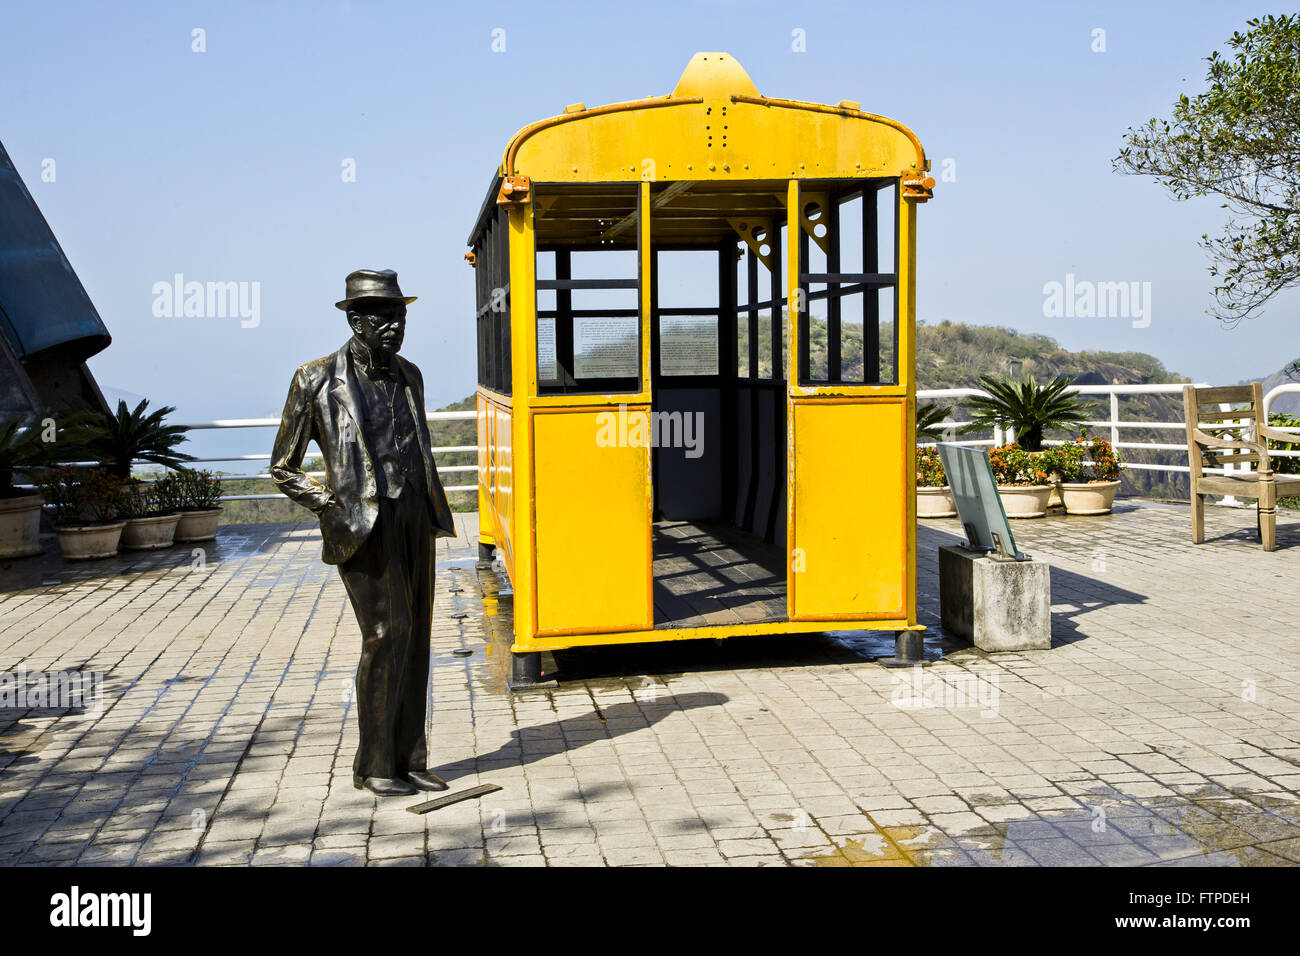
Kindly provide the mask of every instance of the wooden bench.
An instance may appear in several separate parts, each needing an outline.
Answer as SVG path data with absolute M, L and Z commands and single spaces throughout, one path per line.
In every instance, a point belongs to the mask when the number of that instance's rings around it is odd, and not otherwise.
M 1188 385 L 1183 390 L 1191 485 L 1192 531 L 1193 544 L 1201 544 L 1204 539 L 1204 495 L 1228 495 L 1257 499 L 1257 526 L 1264 551 L 1275 551 L 1276 502 L 1279 497 L 1300 494 L 1300 475 L 1275 474 L 1268 451 L 1268 441 L 1291 443 L 1300 441 L 1300 437 L 1270 428 L 1264 418 L 1261 382 L 1239 386 L 1198 388 Z M 1237 465 L 1254 463 L 1253 470 L 1225 474 L 1204 474 L 1203 468 Z

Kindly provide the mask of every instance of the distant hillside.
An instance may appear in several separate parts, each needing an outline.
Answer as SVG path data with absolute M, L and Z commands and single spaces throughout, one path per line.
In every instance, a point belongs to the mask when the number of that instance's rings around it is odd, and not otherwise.
M 1065 374 L 1077 385 L 1126 384 L 1172 384 L 1190 381 L 1166 369 L 1159 359 L 1142 352 L 1068 351 L 1050 337 L 998 327 L 969 325 L 944 321 L 935 325 L 917 324 L 917 382 L 920 389 L 977 387 L 979 374 L 1006 376 L 1010 360 L 1018 361 L 1020 376 L 1031 374 L 1041 382 Z M 1141 470 L 1125 470 L 1121 493 L 1163 498 L 1187 499 L 1187 478 L 1175 473 Z M 1119 419 L 1177 422 L 1182 420 L 1181 395 L 1163 396 L 1126 396 L 1119 399 Z M 1182 430 L 1125 428 L 1120 431 L 1121 441 L 1162 443 L 1182 447 Z M 1141 449 L 1119 449 L 1120 458 L 1134 463 L 1186 464 L 1185 452 Z M 1102 397 L 1095 404 L 1091 419 L 1101 421 L 1110 419 L 1109 399 Z M 1097 427 L 1091 431 L 1109 438 L 1109 428 Z M 959 406 L 956 420 L 968 417 Z M 1048 438 L 1074 437 L 1057 432 Z
M 1021 375 L 1032 374 L 1041 381 L 1065 374 L 1077 385 L 1118 384 L 1177 384 L 1191 381 L 1166 369 L 1158 359 L 1142 352 L 1067 351 L 1048 336 L 1021 333 L 1010 329 L 945 322 L 935 325 L 918 324 L 917 361 L 918 388 L 926 389 L 974 387 L 980 374 L 1006 375 L 1009 358 L 1019 360 Z M 1186 465 L 1183 430 L 1126 428 L 1120 430 L 1120 442 L 1147 442 L 1177 446 L 1173 450 L 1119 449 L 1120 458 L 1133 463 Z M 1128 468 L 1123 474 L 1122 493 L 1185 501 L 1188 497 L 1188 479 L 1182 474 Z M 1119 398 L 1119 419 L 1178 422 L 1184 419 L 1180 394 L 1165 396 L 1129 396 Z M 1270 411 L 1297 414 L 1300 410 L 1300 393 L 1280 396 Z M 1091 419 L 1109 420 L 1109 399 L 1099 399 Z M 1264 391 L 1291 380 L 1280 371 L 1263 382 Z M 1278 469 L 1294 473 L 1298 466 L 1295 459 L 1279 459 Z M 1108 438 L 1109 429 L 1103 426 L 1091 430 Z M 1282 499 L 1291 508 L 1300 502 L 1296 499 Z M 1071 437 L 1057 433 L 1048 438 Z M 966 417 L 958 408 L 958 421 Z
M 1032 374 L 1041 381 L 1067 374 L 1077 384 L 1163 384 L 1189 381 L 1167 370 L 1159 359 L 1142 352 L 1068 351 L 1050 337 L 997 327 L 970 325 L 945 321 L 934 325 L 917 324 L 917 379 L 919 389 L 976 387 L 979 374 L 1005 375 L 1010 358 L 1020 362 L 1019 375 Z M 1155 497 L 1187 499 L 1187 480 L 1180 475 L 1146 470 L 1126 470 L 1122 493 Z M 1180 395 L 1123 397 L 1120 402 L 1120 418 L 1175 422 L 1183 420 Z M 435 423 L 435 445 L 468 445 L 477 442 L 474 421 Z M 842 365 L 846 379 L 861 378 L 862 344 L 860 334 L 845 333 L 842 345 Z M 1182 431 L 1124 428 L 1121 440 L 1153 442 L 1182 446 Z M 1185 465 L 1185 453 L 1178 451 L 1120 450 L 1128 461 Z M 810 317 L 810 361 L 814 368 L 825 362 L 826 324 L 820 316 Z M 449 495 L 456 510 L 473 510 L 478 505 L 472 493 Z M 770 322 L 760 321 L 759 354 L 770 356 Z M 473 454 L 439 455 L 438 465 L 475 463 Z M 454 473 L 444 476 L 444 485 L 473 484 L 473 473 Z M 1097 402 L 1093 420 L 1109 419 L 1109 403 L 1103 398 Z M 882 367 L 893 367 L 892 342 L 882 342 Z M 445 409 L 475 408 L 472 395 Z M 760 361 L 760 374 L 770 374 L 770 361 Z M 954 411 L 957 421 L 967 417 L 959 406 Z M 1066 438 L 1072 435 L 1049 434 L 1048 438 Z M 882 328 L 882 339 L 890 339 L 888 331 Z M 1108 437 L 1108 429 L 1093 430 Z M 740 352 L 745 353 L 744 334 Z
M 1186 379 L 1166 369 L 1158 359 L 1142 352 L 1068 351 L 1050 337 L 997 327 L 946 322 L 917 325 L 917 381 L 920 389 L 975 387 L 981 373 L 1004 375 L 1012 358 L 1019 364 L 1019 375 L 1032 374 L 1041 381 L 1068 374 L 1076 384 L 1134 384 L 1185 383 Z M 309 512 L 278 496 L 263 501 L 231 503 L 224 518 L 227 523 L 310 519 Z M 1180 475 L 1151 471 L 1125 471 L 1124 494 L 1187 499 L 1186 479 Z M 1120 400 L 1120 418 L 1175 422 L 1182 419 L 1181 397 L 1128 396 Z M 430 423 L 434 446 L 474 446 L 478 440 L 474 420 Z M 1121 440 L 1158 442 L 1182 447 L 1182 430 L 1124 429 Z M 841 359 L 847 377 L 861 376 L 862 348 L 860 334 L 845 334 Z M 1133 462 L 1186 464 L 1184 451 L 1120 450 L 1123 458 Z M 812 316 L 810 352 L 814 367 L 825 361 L 826 326 L 823 318 Z M 227 478 L 227 493 L 271 493 L 275 490 L 269 481 Z M 474 451 L 437 454 L 438 467 L 476 464 Z M 474 492 L 457 492 L 448 494 L 454 511 L 472 511 L 478 506 Z M 444 486 L 473 485 L 477 479 L 474 472 L 443 472 Z M 476 401 L 472 395 L 438 410 L 473 410 Z M 1110 414 L 1105 399 L 1097 401 L 1093 418 L 1104 421 Z M 760 355 L 767 351 L 769 322 L 761 321 Z M 893 363 L 891 342 L 883 349 L 882 364 L 887 370 Z M 1266 389 L 1284 379 L 1280 372 L 1265 383 Z M 953 411 L 958 420 L 967 417 L 960 406 Z M 769 363 L 764 361 L 760 372 L 770 375 Z M 1108 429 L 1098 427 L 1093 431 L 1108 436 Z M 1300 408 L 1300 395 L 1289 407 Z M 307 464 L 311 470 L 319 469 L 319 462 Z M 1059 433 L 1048 438 L 1072 437 Z M 891 338 L 885 328 L 881 338 Z
M 1075 384 L 1171 384 L 1189 381 L 1167 370 L 1157 358 L 1141 352 L 1066 351 L 1051 337 L 998 327 L 970 325 L 946 321 L 933 325 L 918 322 L 916 352 L 918 389 L 977 387 L 979 374 L 1006 375 L 1013 359 L 1018 365 L 1018 375 L 1033 375 L 1042 382 L 1062 375 L 1069 376 Z M 1177 474 L 1143 470 L 1127 470 L 1121 492 L 1161 498 L 1187 498 L 1187 479 Z M 1124 396 L 1119 403 L 1120 418 L 1167 422 L 1182 421 L 1181 396 Z M 861 379 L 862 359 L 861 325 L 845 327 L 841 347 L 841 359 L 845 380 Z M 815 314 L 810 317 L 810 364 L 813 369 L 826 368 L 826 319 Z M 1120 449 L 1121 456 L 1136 463 L 1185 464 L 1185 453 L 1178 451 Z M 1123 429 L 1120 440 L 1180 445 L 1182 432 L 1165 429 Z M 890 326 L 881 325 L 881 375 L 889 377 L 895 364 Z M 759 321 L 759 356 L 769 352 L 769 322 Z M 1111 415 L 1107 398 L 1098 399 L 1091 420 L 1108 420 Z M 954 408 L 954 421 L 969 417 L 960 406 Z M 1056 439 L 1075 437 L 1059 432 L 1046 437 Z M 1109 438 L 1109 429 L 1098 428 L 1093 431 Z M 760 372 L 768 375 L 768 363 L 760 362 Z
M 1157 358 L 1142 352 L 1067 351 L 1049 336 L 1022 333 L 1012 329 L 945 322 L 934 325 L 917 325 L 917 382 L 920 389 L 976 387 L 980 373 L 1005 375 L 1011 358 L 1019 361 L 1019 375 L 1032 374 L 1041 381 L 1068 374 L 1076 384 L 1163 384 L 1189 381 L 1167 370 Z M 1123 493 L 1163 498 L 1187 498 L 1187 479 L 1171 473 L 1141 470 L 1125 472 Z M 1173 422 L 1182 420 L 1181 396 L 1124 396 L 1120 402 L 1120 418 Z M 862 378 L 862 343 L 859 325 L 855 335 L 847 330 L 842 341 L 842 366 L 846 379 Z M 477 438 L 473 421 L 437 423 L 435 445 L 474 444 Z M 1157 442 L 1182 447 L 1182 431 L 1147 429 L 1124 429 L 1121 440 Z M 824 319 L 814 314 L 810 319 L 810 362 L 814 368 L 825 365 L 826 327 Z M 1120 450 L 1129 462 L 1185 464 L 1185 453 L 1177 451 Z M 770 357 L 770 322 L 759 321 L 759 355 Z M 892 369 L 893 355 L 889 332 L 882 328 L 882 368 Z M 439 464 L 473 463 L 474 455 L 439 455 Z M 453 496 L 453 506 L 471 510 L 477 506 L 472 494 Z M 470 473 L 454 473 L 444 477 L 444 484 L 469 484 L 474 480 Z M 1103 398 L 1096 403 L 1093 420 L 1109 419 L 1109 403 Z M 447 409 L 475 407 L 472 395 Z M 760 359 L 760 374 L 770 375 L 770 360 Z M 960 406 L 953 410 L 957 421 L 967 417 Z M 746 335 L 741 335 L 740 354 L 747 354 Z M 1063 434 L 1049 434 L 1049 439 L 1074 437 Z M 1109 438 L 1108 429 L 1093 429 Z
M 919 323 L 917 331 L 917 386 L 925 389 L 973 387 L 979 374 L 1006 374 L 1008 360 L 1020 361 L 1020 375 L 1031 374 L 1041 380 L 1067 374 L 1078 385 L 1113 384 L 1161 384 L 1189 381 L 1168 371 L 1157 358 L 1142 352 L 1067 351 L 1049 336 L 1024 333 L 1001 327 L 969 325 L 945 321 L 935 325 Z

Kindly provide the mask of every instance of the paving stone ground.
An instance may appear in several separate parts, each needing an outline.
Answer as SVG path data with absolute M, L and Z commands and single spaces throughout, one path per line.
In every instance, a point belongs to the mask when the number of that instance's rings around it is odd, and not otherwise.
M 956 521 L 927 521 L 920 530 L 919 590 L 932 667 L 889 671 L 871 659 L 891 652 L 892 640 L 848 634 L 803 635 L 557 653 L 558 684 L 514 695 L 504 687 L 512 598 L 501 576 L 476 560 L 474 516 L 458 516 L 462 535 L 440 542 L 431 713 L 431 762 L 457 788 L 495 782 L 500 792 L 418 817 L 404 810 L 415 798 L 382 801 L 351 786 L 356 720 L 349 690 L 361 639 L 337 573 L 319 562 L 320 538 L 313 523 L 224 527 L 215 544 L 64 566 L 52 541 L 45 556 L 0 567 L 0 672 L 103 672 L 101 707 L 0 707 L 0 864 L 405 865 L 1292 865 L 1300 861 L 1300 646 L 1296 627 L 1300 519 L 1281 518 L 1278 551 L 1265 555 L 1253 538 L 1253 511 L 1211 508 L 1208 543 L 1191 546 L 1187 508 L 1127 500 L 1108 518 L 1053 517 L 1015 524 L 1021 548 L 1052 565 L 1054 638 L 1051 650 L 987 656 L 938 632 L 937 546 L 958 540 Z

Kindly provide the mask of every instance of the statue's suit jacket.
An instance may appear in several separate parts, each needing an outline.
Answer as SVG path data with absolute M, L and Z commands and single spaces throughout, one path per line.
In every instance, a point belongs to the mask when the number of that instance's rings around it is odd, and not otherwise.
M 321 560 L 328 564 L 341 564 L 353 555 L 370 534 L 378 514 L 378 492 L 374 464 L 364 439 L 359 388 L 347 345 L 337 352 L 302 365 L 295 374 L 283 412 L 269 472 L 280 491 L 319 516 L 324 544 Z M 427 490 L 432 510 L 435 537 L 455 536 L 455 528 L 446 496 L 434 465 L 424 403 L 422 375 L 416 366 L 398 355 L 396 359 L 402 387 L 417 426 L 419 446 L 425 468 Z M 315 440 L 323 455 L 326 476 L 324 485 L 305 473 L 301 466 L 310 441 Z

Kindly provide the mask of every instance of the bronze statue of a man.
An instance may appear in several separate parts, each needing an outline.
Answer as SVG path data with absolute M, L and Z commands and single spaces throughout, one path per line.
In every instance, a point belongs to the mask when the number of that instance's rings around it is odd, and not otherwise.
M 407 307 L 416 298 L 403 296 L 394 271 L 359 270 L 347 276 L 345 298 L 335 305 L 346 312 L 353 336 L 338 352 L 300 366 L 291 385 L 274 447 L 270 473 L 281 492 L 318 515 L 323 539 L 322 561 L 338 566 L 362 633 L 362 651 L 355 684 L 360 740 L 354 763 L 354 785 L 383 796 L 447 789 L 447 784 L 427 769 L 426 708 L 429 674 L 435 538 L 455 535 L 452 515 L 431 455 L 421 372 L 398 354 L 404 335 Z M 315 440 L 324 457 L 324 485 L 305 473 L 301 467 L 309 442 Z

